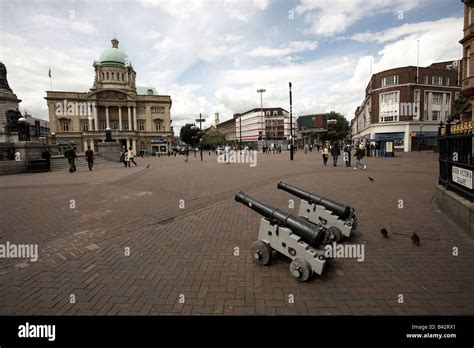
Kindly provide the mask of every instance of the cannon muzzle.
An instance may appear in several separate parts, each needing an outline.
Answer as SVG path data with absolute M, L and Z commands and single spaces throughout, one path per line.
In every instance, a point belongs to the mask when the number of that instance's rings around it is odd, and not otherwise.
M 293 186 L 283 181 L 280 181 L 277 186 L 278 188 L 307 201 L 312 204 L 321 205 L 327 209 L 331 211 L 338 216 L 343 220 L 348 218 L 353 214 L 353 209 L 348 206 L 332 201 L 326 198 L 303 190 Z
M 299 236 L 310 245 L 317 248 L 328 243 L 331 236 L 324 227 L 312 223 L 307 220 L 279 210 L 257 200 L 242 192 L 238 192 L 235 196 L 235 200 L 247 206 L 261 215 L 271 222 L 290 229 L 294 233 Z

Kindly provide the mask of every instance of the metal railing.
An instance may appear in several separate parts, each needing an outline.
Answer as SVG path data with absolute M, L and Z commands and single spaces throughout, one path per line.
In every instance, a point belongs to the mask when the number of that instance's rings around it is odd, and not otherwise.
M 473 145 L 473 130 L 474 122 L 468 122 L 454 125 L 448 122 L 444 125 L 441 121 L 438 132 L 439 150 L 439 176 L 438 183 L 448 189 L 469 200 L 474 202 L 473 179 L 474 168 Z

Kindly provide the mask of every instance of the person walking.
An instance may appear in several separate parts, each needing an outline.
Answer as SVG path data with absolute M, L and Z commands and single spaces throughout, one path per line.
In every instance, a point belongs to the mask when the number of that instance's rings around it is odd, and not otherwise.
M 94 159 L 94 151 L 90 149 L 92 148 L 89 146 L 88 146 L 86 151 L 85 152 L 85 156 L 86 160 L 88 163 L 88 167 L 91 172 L 92 170 Z
M 135 157 L 134 151 L 131 146 L 130 148 L 129 146 L 128 155 L 128 167 L 130 167 L 130 162 L 133 162 L 137 167 L 137 163 L 134 160 L 134 155 Z
M 351 167 L 351 149 L 350 144 L 346 144 L 344 148 L 344 160 L 346 164 L 346 167 Z
M 228 144 L 226 144 L 224 148 L 225 156 L 225 160 L 226 164 L 229 164 L 230 162 L 230 157 L 229 159 L 230 153 L 230 148 Z
M 121 153 L 120 158 L 120 163 L 121 161 L 124 165 L 124 167 L 127 167 L 127 163 L 126 159 L 127 155 L 128 151 L 127 153 L 126 146 L 124 145 L 123 144 Z
M 338 143 L 334 143 L 331 149 L 331 154 L 333 158 L 333 166 L 336 167 L 337 167 L 337 161 L 340 154 L 340 151 Z
M 69 172 L 72 173 L 76 171 L 75 160 L 77 157 L 76 153 L 73 146 L 71 145 L 69 145 L 67 151 L 65 152 L 65 156 L 67 157 L 69 165 Z
M 184 158 L 185 162 L 188 162 L 189 154 L 189 150 L 187 146 L 186 149 L 184 151 Z
M 50 168 L 51 158 L 51 154 L 48 149 L 49 148 L 45 147 L 42 153 L 42 159 L 45 159 L 47 164 L 47 169 L 49 172 Z
M 327 164 L 328 159 L 329 155 L 329 150 L 327 146 L 328 145 L 323 145 L 322 151 L 322 155 L 324 166 L 328 165 Z
M 363 168 L 365 170 L 367 166 L 364 163 L 363 165 L 362 159 L 365 155 L 365 153 L 366 153 L 363 145 L 361 143 L 360 145 L 356 150 L 354 157 L 356 157 L 356 165 L 354 168 L 356 171 L 359 167 L 359 166 Z

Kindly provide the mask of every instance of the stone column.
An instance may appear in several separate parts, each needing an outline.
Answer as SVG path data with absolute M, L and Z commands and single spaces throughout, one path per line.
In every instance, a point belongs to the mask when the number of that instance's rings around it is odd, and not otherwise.
M 132 124 L 131 113 L 131 108 L 132 107 L 128 106 L 128 130 L 133 130 Z
M 88 144 L 87 140 L 84 140 L 84 153 L 87 149 Z
M 132 148 L 135 152 L 135 156 L 137 152 L 136 143 L 136 139 L 133 139 L 133 144 Z
M 106 128 L 110 128 L 109 115 L 109 113 L 108 106 L 105 107 L 106 115 Z
M 88 124 L 88 131 L 93 131 L 93 121 L 92 123 L 93 115 L 93 106 L 88 104 L 87 108 Z
M 98 110 L 96 105 L 94 105 L 94 111 L 95 127 L 95 131 L 98 131 L 99 129 L 98 114 Z
M 136 131 L 138 130 L 137 125 L 136 107 L 135 105 L 133 108 L 133 120 L 134 130 Z
M 122 117 L 121 106 L 118 107 L 119 124 L 119 131 L 122 131 Z
M 132 145 L 129 143 L 131 143 L 129 138 L 126 139 L 127 145 L 127 149 Z

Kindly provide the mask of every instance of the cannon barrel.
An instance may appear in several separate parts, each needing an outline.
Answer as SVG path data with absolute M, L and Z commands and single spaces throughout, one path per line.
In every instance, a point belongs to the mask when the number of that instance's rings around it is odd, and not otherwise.
M 296 196 L 309 202 L 313 204 L 322 205 L 323 206 L 337 215 L 342 219 L 347 219 L 351 215 L 352 209 L 348 206 L 335 202 L 323 197 L 310 193 L 298 188 L 291 185 L 283 181 L 280 181 L 277 186 L 278 188 Z
M 329 237 L 329 235 L 324 227 L 319 226 L 299 217 L 297 217 L 292 214 L 286 213 L 278 209 L 274 208 L 259 201 L 242 192 L 238 192 L 235 196 L 235 201 L 239 202 L 247 206 L 261 215 L 271 222 L 278 222 L 281 226 L 289 228 L 297 235 L 310 245 L 316 248 L 326 243 Z

